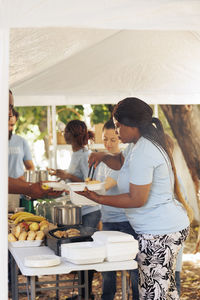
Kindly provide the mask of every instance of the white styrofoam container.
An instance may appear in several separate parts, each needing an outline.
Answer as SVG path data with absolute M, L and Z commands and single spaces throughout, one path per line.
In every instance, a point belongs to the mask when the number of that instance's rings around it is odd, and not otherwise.
M 104 261 L 106 254 L 106 250 L 105 245 L 97 244 L 94 242 L 80 242 L 76 243 L 72 243 L 62 244 L 61 247 L 61 256 L 66 258 L 69 261 L 75 264 L 85 264 L 100 263 Z
M 85 187 L 92 191 L 95 191 L 101 194 L 104 193 L 104 185 L 105 183 L 103 182 L 95 184 L 87 184 L 83 182 L 79 182 L 77 183 L 68 183 L 69 188 L 70 192 L 70 199 L 73 204 L 78 205 L 88 205 L 92 206 L 99 205 L 99 204 L 89 199 L 84 196 L 77 194 L 76 191 L 84 191 Z
M 106 247 L 106 256 L 105 260 L 110 261 L 108 262 L 115 261 L 119 261 L 130 260 L 135 258 L 137 253 L 138 253 L 138 241 L 134 239 L 132 235 L 116 231 L 96 231 L 92 236 L 93 240 L 98 244 L 98 243 L 102 244 L 103 243 Z
M 131 241 L 133 242 L 128 242 L 110 243 L 106 244 L 106 256 L 105 260 L 110 262 L 115 261 L 122 261 L 135 259 L 136 256 L 138 252 L 138 242 L 136 241 Z
M 92 236 L 93 240 L 97 242 L 109 243 L 128 242 L 133 241 L 135 240 L 133 236 L 130 234 L 125 233 L 118 231 L 105 231 L 101 230 L 103 231 L 96 231 Z

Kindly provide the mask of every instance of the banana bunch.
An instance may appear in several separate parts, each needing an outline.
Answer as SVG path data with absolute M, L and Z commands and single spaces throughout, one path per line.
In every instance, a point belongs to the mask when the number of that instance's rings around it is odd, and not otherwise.
M 14 222 L 15 225 L 23 221 L 28 222 L 40 222 L 44 220 L 45 220 L 45 218 L 41 216 L 37 216 L 31 213 L 27 212 L 18 212 L 14 214 L 10 217 L 10 219 L 15 221 Z
M 32 215 L 34 214 L 27 212 L 23 211 L 19 211 L 21 212 L 18 212 L 10 216 L 10 219 L 13 220 L 14 220 L 19 216 L 23 214 L 27 215 L 25 216 Z

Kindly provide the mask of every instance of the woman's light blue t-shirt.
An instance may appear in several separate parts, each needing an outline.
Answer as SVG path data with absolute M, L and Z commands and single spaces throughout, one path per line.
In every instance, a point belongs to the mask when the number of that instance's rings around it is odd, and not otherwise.
M 123 208 L 118 208 L 110 206 L 105 205 L 101 205 L 101 219 L 103 223 L 107 222 L 111 223 L 112 222 L 116 223 L 117 222 L 127 222 L 128 220 L 126 216 L 125 212 Z M 94 177 L 102 182 L 104 182 L 108 176 L 112 178 L 117 182 L 119 171 L 117 171 L 110 169 L 107 165 L 102 162 L 98 165 L 96 172 L 96 176 Z M 112 188 L 107 191 L 106 190 L 106 195 L 118 195 L 119 193 L 118 187 L 117 185 Z
M 89 167 L 88 166 L 88 157 L 91 152 L 86 148 L 84 148 L 72 153 L 71 160 L 69 167 L 67 171 L 69 173 L 79 178 L 84 181 L 88 176 Z M 100 209 L 100 206 L 98 205 L 96 206 L 83 206 L 82 209 L 82 215 L 85 215 L 92 212 L 96 211 Z
M 178 201 L 174 199 L 173 194 L 174 178 L 170 163 L 167 155 L 162 153 L 152 142 L 142 136 L 135 145 L 131 144 L 125 149 L 123 153 L 125 160 L 119 174 L 118 181 L 117 181 L 120 194 L 129 192 L 129 183 L 137 185 L 142 185 L 151 184 L 151 187 L 148 199 L 144 206 L 137 208 L 131 208 L 125 209 L 126 214 L 130 223 L 136 232 L 139 234 L 147 233 L 148 234 L 165 234 L 179 231 L 189 226 L 189 220 L 186 212 L 182 205 Z M 167 158 L 168 163 L 165 162 Z

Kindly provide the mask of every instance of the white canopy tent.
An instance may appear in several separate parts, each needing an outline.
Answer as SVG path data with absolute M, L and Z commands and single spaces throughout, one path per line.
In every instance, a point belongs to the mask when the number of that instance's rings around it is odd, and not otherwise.
M 16 105 L 38 105 L 42 103 L 48 105 L 56 104 L 107 103 L 114 103 L 128 96 L 137 96 L 151 103 L 168 103 L 180 104 L 197 103 L 200 98 L 200 64 L 196 63 L 200 61 L 200 32 L 163 31 L 114 30 L 75 28 L 54 28 L 50 29 L 11 29 L 11 49 L 10 74 L 11 86 L 15 95 Z
M 150 103 L 183 104 L 200 103 L 200 0 L 106 0 L 102 1 L 94 0 L 0 0 L 1 5 L 0 10 L 0 68 L 0 93 L 3 113 L 0 121 L 2 136 L 2 145 L 0 149 L 0 159 L 2 167 L 0 173 L 0 193 L 2 201 L 0 203 L 0 233 L 2 244 L 0 251 L 2 271 L 0 275 L 2 291 L 2 299 L 7 299 L 7 231 L 7 179 L 7 146 L 8 86 L 12 86 L 15 96 L 15 105 L 54 105 L 90 103 L 115 103 L 124 97 L 131 96 L 138 96 Z M 9 35 L 10 37 L 10 78 L 8 81 L 9 59 Z

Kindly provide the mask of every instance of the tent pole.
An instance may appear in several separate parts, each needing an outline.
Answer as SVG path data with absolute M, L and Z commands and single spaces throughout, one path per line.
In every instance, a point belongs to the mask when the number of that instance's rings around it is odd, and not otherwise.
M 56 106 L 54 105 L 52 105 L 52 132 L 53 148 L 52 152 L 53 154 L 53 163 L 52 161 L 53 168 L 57 169 L 57 143 L 56 126 Z
M 0 199 L 0 235 L 1 239 L 0 256 L 0 264 L 1 268 L 0 277 L 0 281 L 1 299 L 8 299 L 8 235 L 8 99 L 9 63 L 9 29 L 5 28 L 6 29 L 0 29 L 0 86 L 1 86 L 0 90 L 1 110 L 0 127 L 2 130 L 1 142 L 0 153 Z
M 47 106 L 47 123 L 48 139 L 48 151 L 47 156 L 49 161 L 48 163 L 48 167 L 51 168 L 52 168 L 51 154 L 50 147 L 51 147 L 50 140 L 52 138 L 51 133 L 51 111 L 50 106 Z

